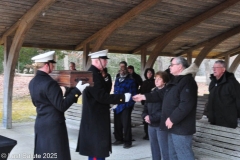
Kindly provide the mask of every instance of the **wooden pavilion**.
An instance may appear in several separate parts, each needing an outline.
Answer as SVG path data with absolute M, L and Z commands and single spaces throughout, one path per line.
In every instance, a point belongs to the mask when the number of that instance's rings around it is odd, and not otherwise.
M 3 126 L 6 128 L 12 128 L 12 96 L 14 72 L 19 55 L 19 51 L 21 47 L 30 47 L 69 50 L 82 50 L 84 54 L 83 62 L 85 69 L 90 65 L 88 57 L 88 53 L 108 48 L 111 53 L 131 54 L 140 54 L 142 70 L 152 66 L 158 56 L 185 56 L 191 64 L 192 58 L 196 58 L 194 62 L 199 66 L 204 58 L 219 58 L 224 59 L 228 63 L 230 57 L 240 53 L 240 0 L 152 0 L 0 0 L 0 44 L 4 46 L 4 81 Z M 229 63 L 229 71 L 234 72 L 239 64 L 240 56 L 238 55 L 231 65 Z

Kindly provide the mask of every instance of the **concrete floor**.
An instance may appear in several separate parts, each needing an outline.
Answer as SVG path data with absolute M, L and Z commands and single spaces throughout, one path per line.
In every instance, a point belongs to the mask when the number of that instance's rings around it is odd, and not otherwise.
M 27 123 L 13 123 L 13 128 L 11 129 L 3 129 L 1 125 L 0 128 L 0 135 L 16 140 L 17 140 L 17 144 L 13 149 L 10 154 L 8 160 L 30 160 L 33 155 L 34 141 L 34 122 L 29 122 Z M 144 135 L 143 126 L 139 126 L 137 127 L 132 128 L 133 135 L 133 139 L 135 139 L 135 141 L 133 141 L 133 147 L 128 149 L 124 149 L 122 145 L 120 146 L 113 146 L 112 148 L 113 152 L 109 157 L 105 159 L 110 160 L 151 160 L 151 153 L 150 148 L 149 141 L 141 139 Z M 72 160 L 87 160 L 88 158 L 89 157 L 79 155 L 76 151 L 75 153 L 77 139 L 78 135 L 78 128 L 76 127 L 71 127 L 74 126 L 78 126 L 80 125 L 71 124 L 71 122 L 67 122 L 69 139 L 70 145 L 71 156 Z M 112 141 L 114 141 L 115 140 L 113 136 L 112 137 Z

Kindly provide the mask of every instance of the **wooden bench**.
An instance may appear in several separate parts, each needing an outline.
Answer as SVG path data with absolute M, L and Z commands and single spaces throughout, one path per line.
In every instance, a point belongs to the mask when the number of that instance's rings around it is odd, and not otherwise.
M 196 159 L 201 160 L 208 160 L 213 159 L 217 160 L 221 159 L 228 160 L 240 160 L 240 129 L 239 127 L 235 129 L 224 127 L 209 124 L 206 119 L 200 119 L 202 120 L 197 120 L 196 125 L 197 132 L 194 134 L 193 139 L 193 148 L 195 155 Z
M 196 115 L 196 119 L 198 120 L 202 118 L 205 106 L 208 100 L 208 94 L 204 94 L 203 96 L 198 96 L 197 104 Z
M 81 121 L 82 111 L 82 105 L 77 103 L 74 103 L 65 113 L 66 120 L 67 124 L 68 127 L 76 129 L 79 129 L 80 121 Z M 144 106 L 137 102 L 134 107 L 133 111 L 132 112 L 132 126 L 138 126 L 142 124 L 143 124 L 143 120 L 141 116 Z M 110 113 L 111 123 L 113 123 L 113 112 L 111 111 Z
M 73 103 L 71 107 L 65 112 L 66 123 L 69 128 L 71 128 L 79 130 L 80 124 L 82 113 L 82 105 L 77 103 Z

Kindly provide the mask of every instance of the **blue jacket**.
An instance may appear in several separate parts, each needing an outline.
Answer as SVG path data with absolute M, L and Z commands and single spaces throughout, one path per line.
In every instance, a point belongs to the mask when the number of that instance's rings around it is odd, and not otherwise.
M 129 74 L 124 80 L 125 81 L 119 82 L 119 77 L 115 80 L 114 89 L 114 94 L 118 94 L 131 93 L 131 96 L 133 96 L 137 94 L 136 84 L 134 80 L 135 79 L 130 78 Z M 129 102 L 124 103 L 122 104 L 118 104 L 116 108 L 114 110 L 116 114 L 117 114 L 123 111 L 125 108 L 133 106 L 135 103 L 136 102 L 131 99 L 133 98 L 130 98 Z

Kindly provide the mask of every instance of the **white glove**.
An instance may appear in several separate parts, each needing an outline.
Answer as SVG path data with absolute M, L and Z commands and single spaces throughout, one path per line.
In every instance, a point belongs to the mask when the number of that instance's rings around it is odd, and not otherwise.
M 125 102 L 128 102 L 130 100 L 131 94 L 132 93 L 126 93 L 124 94 L 125 96 Z
M 85 88 L 91 84 L 88 83 L 82 84 L 82 81 L 79 81 L 76 86 L 76 88 L 78 88 L 81 92 L 82 93 Z

